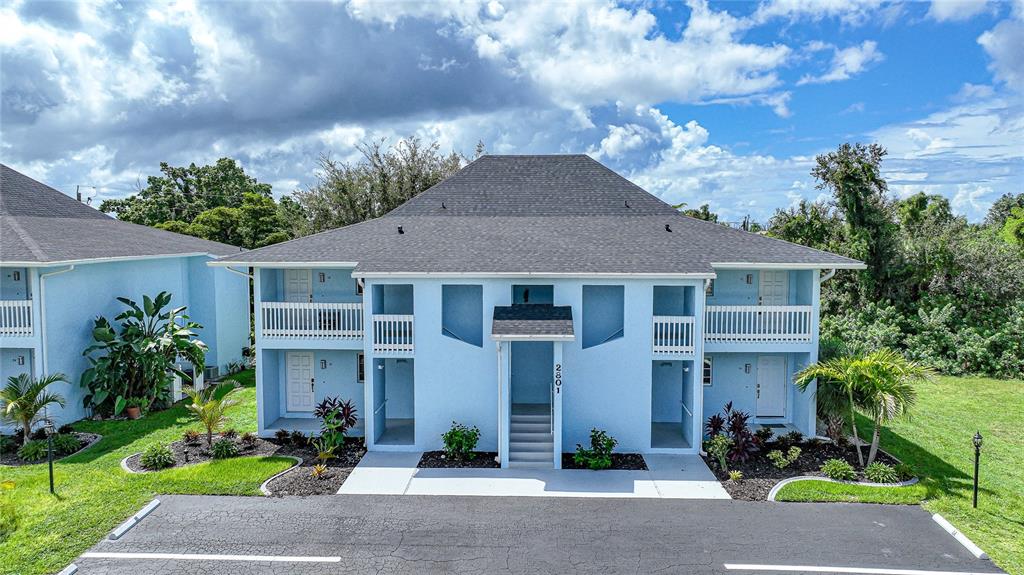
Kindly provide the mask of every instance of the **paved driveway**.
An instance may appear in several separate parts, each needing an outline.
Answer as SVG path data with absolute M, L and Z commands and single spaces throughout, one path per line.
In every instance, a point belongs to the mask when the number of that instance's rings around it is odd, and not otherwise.
M 829 504 L 795 504 L 681 500 L 343 495 L 306 498 L 265 498 L 174 496 L 161 497 L 162 505 L 119 541 L 103 541 L 77 561 L 82 574 L 255 573 L 606 573 L 762 574 L 774 566 L 788 573 L 821 572 L 784 566 L 843 567 L 986 573 L 999 572 L 989 561 L 975 559 L 918 507 Z M 728 570 L 726 564 L 760 565 Z

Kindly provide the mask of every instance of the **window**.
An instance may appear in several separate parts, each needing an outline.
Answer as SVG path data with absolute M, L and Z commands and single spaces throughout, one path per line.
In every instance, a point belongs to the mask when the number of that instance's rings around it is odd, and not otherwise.
M 356 368 L 357 374 L 357 382 L 362 383 L 365 381 L 364 353 L 357 353 L 357 364 Z
M 713 365 L 712 358 L 706 356 L 703 361 L 702 380 L 704 386 L 712 386 L 712 379 Z
M 706 297 L 714 297 L 715 293 L 715 279 L 710 279 L 707 285 L 706 290 Z
M 442 322 L 441 331 L 442 335 L 479 347 L 483 347 L 483 318 L 482 285 L 442 285 Z
M 584 285 L 582 292 L 582 348 L 593 347 L 620 338 L 624 337 L 624 286 L 618 285 Z

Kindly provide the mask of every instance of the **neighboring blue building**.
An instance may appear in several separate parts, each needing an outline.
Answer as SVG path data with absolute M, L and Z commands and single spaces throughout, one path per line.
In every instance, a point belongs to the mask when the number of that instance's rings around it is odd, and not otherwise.
M 49 412 L 57 422 L 69 422 L 86 417 L 79 377 L 89 364 L 82 352 L 92 341 L 93 320 L 101 314 L 111 320 L 125 308 L 115 297 L 123 296 L 141 302 L 142 296 L 167 291 L 173 294 L 172 306 L 186 305 L 191 318 L 204 326 L 198 335 L 210 348 L 205 362 L 214 369 L 242 359 L 242 349 L 248 345 L 249 331 L 248 281 L 244 276 L 205 265 L 211 258 L 239 252 L 238 247 L 118 221 L 6 166 L 0 165 L 0 375 L 4 379 L 21 373 L 40 374 L 64 373 L 71 383 L 52 389 L 65 397 L 68 405 L 59 413 Z
M 221 259 L 210 265 L 255 268 L 258 431 L 265 436 L 279 429 L 316 430 L 311 410 L 326 395 L 355 400 L 370 450 L 425 450 L 441 448 L 441 435 L 455 421 L 481 428 L 480 450 L 499 450 L 503 466 L 560 466 L 560 453 L 588 443 L 590 428 L 604 429 L 618 440 L 620 451 L 691 453 L 699 451 L 704 419 L 728 402 L 753 414 L 753 424 L 815 432 L 814 390 L 800 394 L 790 382 L 793 373 L 817 358 L 819 286 L 835 269 L 864 267 L 851 259 L 687 217 L 585 155 L 566 156 L 485 156 L 381 218 Z

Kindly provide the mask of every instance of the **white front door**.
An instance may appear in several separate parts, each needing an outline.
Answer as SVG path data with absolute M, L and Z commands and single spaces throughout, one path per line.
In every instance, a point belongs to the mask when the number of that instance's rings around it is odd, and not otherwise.
M 778 356 L 759 356 L 757 364 L 756 407 L 756 417 L 781 417 L 785 415 L 787 383 L 786 378 L 786 363 L 785 358 Z
M 287 411 L 294 412 L 312 411 L 314 402 L 314 391 L 315 383 L 313 373 L 314 357 L 312 352 L 287 352 L 286 357 L 287 387 Z
M 788 271 L 784 270 L 760 270 L 759 295 L 759 305 L 786 305 L 788 302 Z
M 285 301 L 307 303 L 311 302 L 312 274 L 312 270 L 306 269 L 287 269 L 285 272 Z

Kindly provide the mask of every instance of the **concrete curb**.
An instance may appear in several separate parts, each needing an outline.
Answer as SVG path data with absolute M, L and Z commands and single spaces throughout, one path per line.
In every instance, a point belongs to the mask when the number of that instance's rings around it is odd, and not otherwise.
M 78 571 L 78 566 L 74 563 L 69 564 L 69 565 L 55 575 L 75 575 Z
M 143 474 L 148 472 L 146 471 L 137 471 L 133 470 L 128 466 L 127 461 L 133 457 L 141 454 L 141 452 L 137 452 L 127 456 L 120 461 L 120 467 L 128 473 L 133 474 Z
M 776 484 L 770 491 L 767 497 L 767 501 L 776 501 L 775 497 L 780 490 L 788 484 L 800 481 L 821 481 L 835 483 L 873 487 L 903 487 L 913 485 L 919 482 L 919 478 L 915 477 L 907 481 L 895 483 L 881 483 L 850 481 L 837 480 L 825 477 L 811 476 L 798 476 L 785 479 Z
M 267 487 L 269 483 L 281 476 L 293 470 L 304 461 L 301 457 L 282 455 L 277 455 L 273 457 L 279 457 L 292 459 L 295 463 L 294 465 L 270 477 L 261 484 L 259 490 L 266 496 L 271 496 L 272 492 Z
M 120 538 L 160 505 L 160 499 L 154 499 L 138 512 L 116 528 L 108 535 L 108 539 L 113 540 L 117 540 Z
M 971 553 L 977 558 L 982 559 L 989 559 L 988 555 L 965 535 L 957 530 L 951 523 L 939 514 L 937 513 L 932 515 L 932 519 L 942 527 L 947 532 L 951 535 Z

